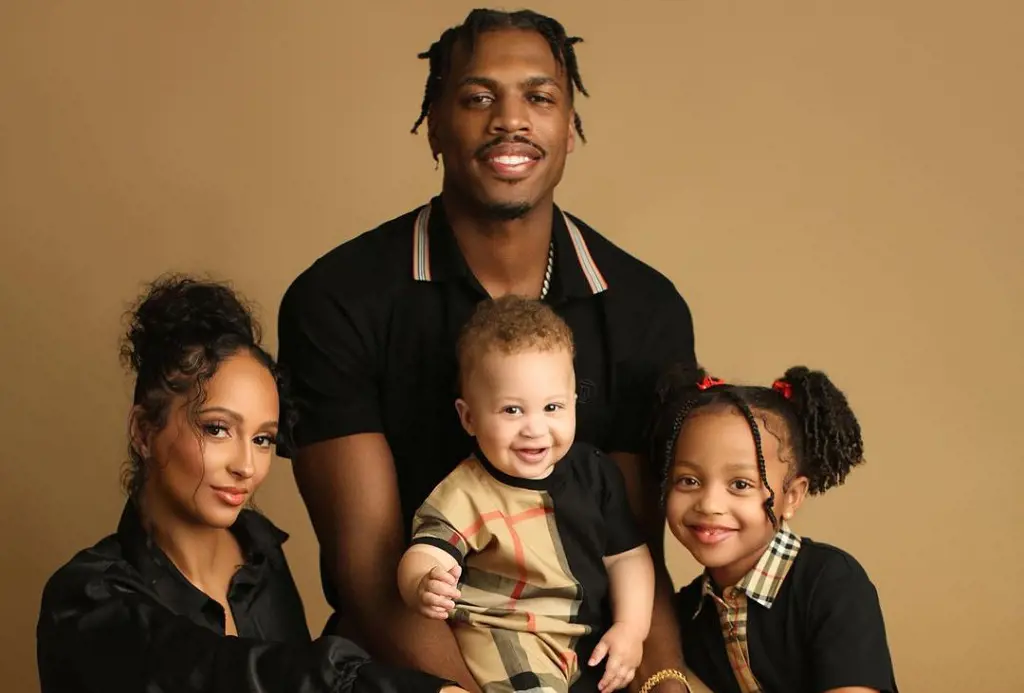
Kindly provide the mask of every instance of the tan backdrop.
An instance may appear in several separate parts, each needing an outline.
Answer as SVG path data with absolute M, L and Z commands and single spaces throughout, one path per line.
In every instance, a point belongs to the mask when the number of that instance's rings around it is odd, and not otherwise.
M 594 97 L 579 104 L 591 142 L 573 155 L 558 200 L 617 242 L 671 276 L 694 309 L 700 358 L 723 377 L 767 381 L 797 361 L 824 368 L 846 389 L 863 422 L 870 460 L 842 489 L 811 503 L 796 524 L 803 533 L 841 545 L 859 557 L 879 586 L 900 683 L 908 691 L 1024 691 L 1016 632 L 1024 614 L 1020 422 L 1024 193 L 1022 4 L 1015 2 L 864 1 L 839 3 L 632 0 L 627 3 L 566 0 L 535 2 L 587 39 L 579 50 L 584 80 Z M 476 3 L 461 1 L 247 3 L 9 0 L 0 6 L 0 294 L 3 303 L 0 531 L 3 547 L 0 660 L 4 691 L 35 691 L 34 628 L 42 582 L 73 552 L 113 530 L 122 502 L 118 482 L 130 388 L 116 358 L 121 313 L 144 281 L 169 268 L 231 279 L 262 306 L 271 346 L 279 297 L 294 276 L 328 248 L 426 200 L 440 185 L 425 140 L 408 134 L 420 103 L 426 66 L 414 56 Z M 318 582 L 315 542 L 286 463 L 280 461 L 261 495 L 261 506 L 294 537 L 287 548 L 316 632 L 327 617 Z M 695 566 L 674 547 L 670 563 L 677 582 L 693 577 Z

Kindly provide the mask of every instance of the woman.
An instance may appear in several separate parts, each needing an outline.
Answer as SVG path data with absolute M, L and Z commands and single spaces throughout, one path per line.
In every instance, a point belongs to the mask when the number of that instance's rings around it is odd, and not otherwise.
M 36 636 L 42 693 L 173 691 L 179 693 L 206 691 L 359 692 L 449 693 L 462 690 L 431 675 L 375 664 L 352 642 L 330 635 L 311 642 L 299 596 L 281 547 L 287 536 L 248 505 L 269 470 L 273 445 L 289 428 L 287 419 L 279 421 L 282 386 L 274 361 L 260 345 L 258 326 L 233 292 L 224 286 L 173 276 L 156 282 L 135 309 L 121 354 L 137 376 L 129 421 L 129 464 L 125 481 L 129 496 L 116 533 L 78 554 L 47 582 Z

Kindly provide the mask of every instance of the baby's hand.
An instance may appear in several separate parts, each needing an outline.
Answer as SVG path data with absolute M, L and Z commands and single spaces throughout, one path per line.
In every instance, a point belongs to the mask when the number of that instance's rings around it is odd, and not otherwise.
M 634 630 L 623 624 L 614 624 L 596 646 L 588 663 L 594 667 L 607 655 L 606 670 L 599 684 L 599 690 L 603 693 L 623 688 L 633 680 L 635 672 L 641 661 L 643 650 L 643 639 Z
M 459 598 L 461 594 L 457 587 L 462 568 L 458 565 L 454 565 L 450 571 L 445 571 L 437 565 L 421 579 L 417 589 L 420 602 L 419 612 L 426 617 L 444 620 L 456 606 L 454 600 Z

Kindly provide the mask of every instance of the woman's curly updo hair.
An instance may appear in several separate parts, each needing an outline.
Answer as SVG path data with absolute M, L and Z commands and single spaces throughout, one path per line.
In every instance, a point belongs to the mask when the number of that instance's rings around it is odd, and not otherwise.
M 224 360 L 242 351 L 247 351 L 270 371 L 278 386 L 281 414 L 279 441 L 290 434 L 293 416 L 283 376 L 273 358 L 261 345 L 261 329 L 245 300 L 227 285 L 171 273 L 151 283 L 128 314 L 129 325 L 120 348 L 121 359 L 135 374 L 132 423 L 140 431 L 149 432 L 158 431 L 166 425 L 172 399 L 186 395 L 189 419 L 198 433 L 196 412 L 205 400 L 205 386 Z M 122 478 L 124 490 L 134 498 L 145 484 L 146 467 L 144 458 L 129 434 L 128 464 Z

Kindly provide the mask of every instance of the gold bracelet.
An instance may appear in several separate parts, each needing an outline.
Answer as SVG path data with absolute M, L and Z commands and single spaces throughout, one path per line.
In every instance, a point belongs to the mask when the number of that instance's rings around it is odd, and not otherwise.
M 682 683 L 688 693 L 693 693 L 684 673 L 675 669 L 665 669 L 657 672 L 648 678 L 640 689 L 639 693 L 648 693 L 657 685 L 667 680 L 676 680 Z

